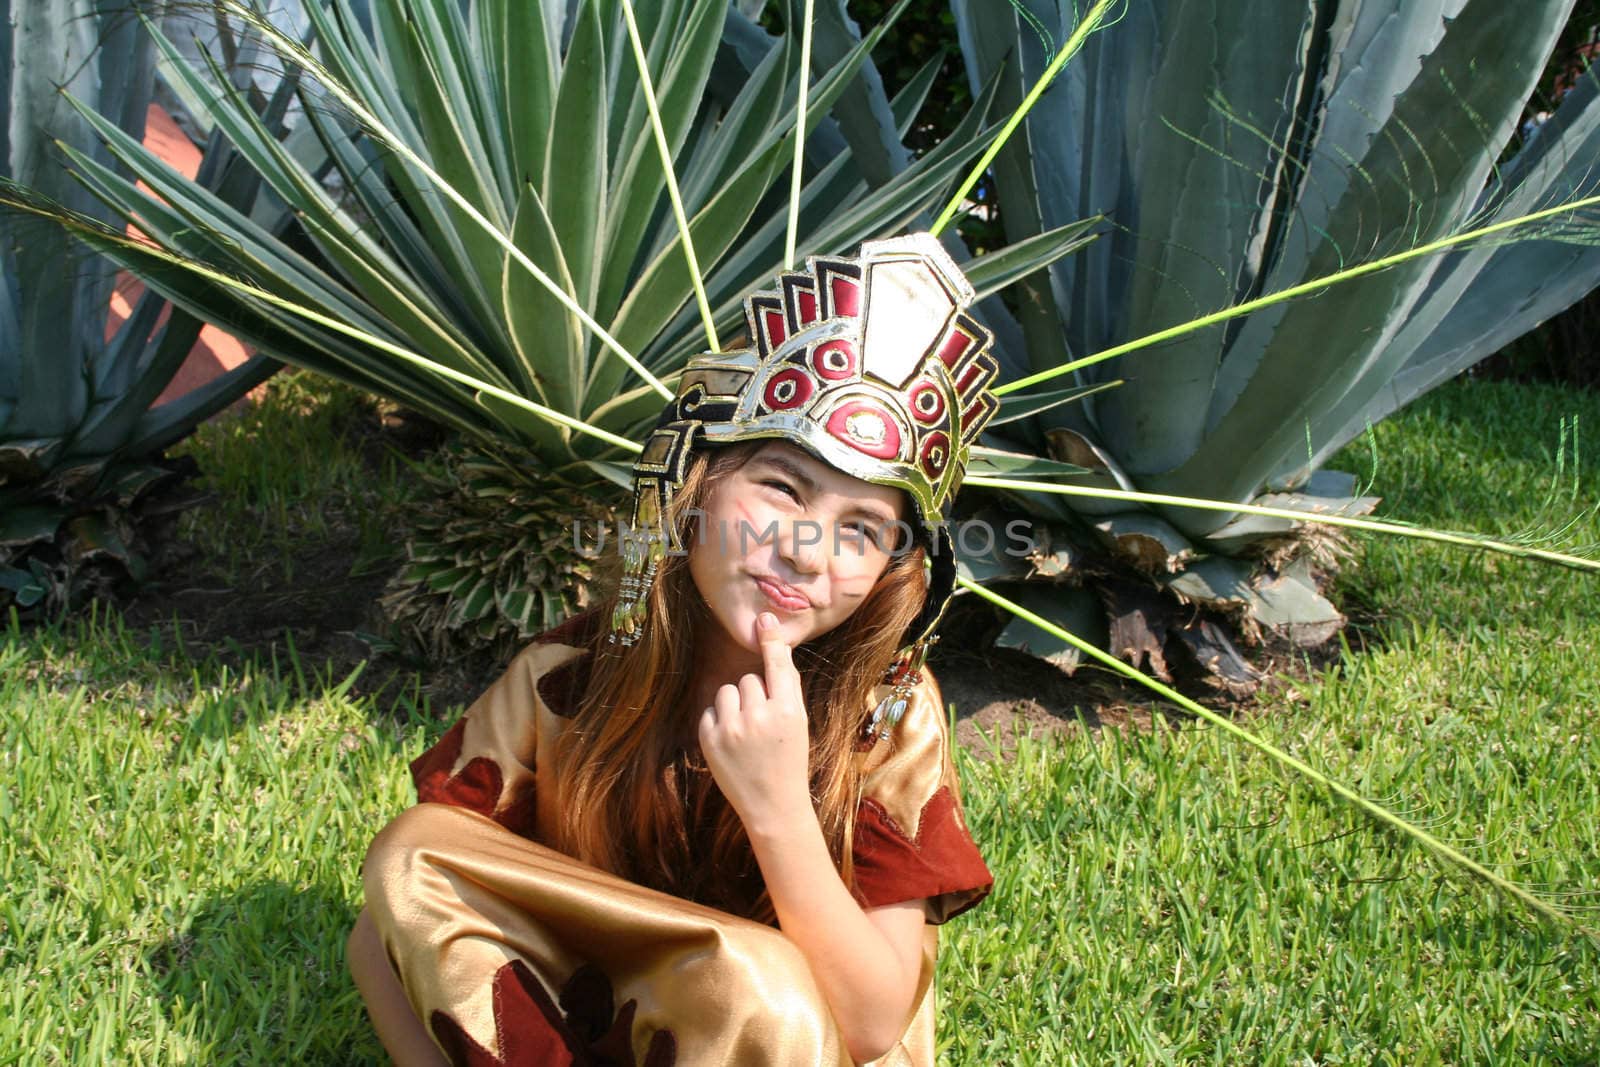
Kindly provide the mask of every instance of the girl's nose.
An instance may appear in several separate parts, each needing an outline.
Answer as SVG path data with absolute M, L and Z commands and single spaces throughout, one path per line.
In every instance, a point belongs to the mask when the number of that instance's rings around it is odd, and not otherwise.
M 823 551 L 826 533 L 821 524 L 811 519 L 797 519 L 790 526 L 785 537 L 779 537 L 780 554 L 799 573 L 818 573 L 823 567 Z

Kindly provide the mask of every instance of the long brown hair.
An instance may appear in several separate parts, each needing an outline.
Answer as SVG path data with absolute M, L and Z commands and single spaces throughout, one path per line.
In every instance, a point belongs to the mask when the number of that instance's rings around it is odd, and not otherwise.
M 696 733 L 700 709 L 687 708 L 696 643 L 715 622 L 692 579 L 686 554 L 666 555 L 650 592 L 648 616 L 640 639 L 632 647 L 607 642 L 607 629 L 620 570 L 619 553 L 608 553 L 610 593 L 600 599 L 588 686 L 560 746 L 559 841 L 552 843 L 568 854 L 641 884 L 757 920 L 772 921 L 773 915 L 743 824 L 723 797 L 699 753 Z M 860 781 L 855 757 L 872 694 L 923 603 L 925 549 L 920 536 L 910 549 L 895 555 L 866 598 L 844 623 L 793 650 L 802 680 L 811 733 L 810 768 L 812 794 L 828 849 L 848 885 L 852 878 L 850 852 Z M 756 441 L 697 450 L 667 518 L 686 548 L 698 533 L 698 513 L 713 486 L 739 468 L 766 442 Z

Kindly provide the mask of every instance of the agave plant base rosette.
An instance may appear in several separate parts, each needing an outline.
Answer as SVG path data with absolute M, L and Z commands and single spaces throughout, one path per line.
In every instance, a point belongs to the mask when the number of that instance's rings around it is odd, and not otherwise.
M 1029 532 L 1030 551 L 970 553 L 960 560 L 963 575 L 1024 603 L 1162 680 L 1174 681 L 1174 672 L 1196 676 L 1231 699 L 1247 697 L 1264 676 L 1249 661 L 1254 649 L 1269 648 L 1274 659 L 1290 649 L 1314 650 L 1337 637 L 1347 620 L 1326 594 L 1331 582 L 1355 553 L 1354 543 L 1339 528 L 1313 520 L 1321 501 L 1306 494 L 1270 494 L 1262 501 L 1297 511 L 1303 520 L 1263 520 L 1253 529 L 1213 546 L 1189 541 L 1154 516 L 1136 513 L 1101 519 L 1089 516 L 1044 521 L 1017 511 L 1014 500 L 990 499 L 971 510 L 991 530 L 1022 522 Z M 987 631 L 1001 645 L 1038 653 L 1070 671 L 1082 661 L 1077 650 L 991 606 Z M 1343 514 L 1366 515 L 1378 504 L 1377 498 L 1363 495 L 1344 504 Z M 1354 479 L 1332 472 L 1318 472 L 1318 486 L 1353 484 Z
M 503 663 L 529 639 L 590 605 L 601 551 L 594 534 L 612 525 L 625 496 L 619 488 L 608 503 L 602 494 L 580 494 L 553 478 L 541 478 L 536 457 L 503 446 L 487 451 L 461 442 L 445 447 L 438 458 L 443 470 L 421 473 L 422 491 L 400 518 L 410 526 L 403 565 L 388 585 L 381 604 L 394 635 L 439 662 L 466 654 L 486 653 Z

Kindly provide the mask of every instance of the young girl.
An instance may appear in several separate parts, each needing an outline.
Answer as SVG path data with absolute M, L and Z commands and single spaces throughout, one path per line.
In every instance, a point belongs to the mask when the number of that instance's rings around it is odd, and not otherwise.
M 993 883 L 962 816 L 942 696 L 922 660 L 953 587 L 955 563 L 942 519 L 963 475 L 969 447 L 996 407 L 988 334 L 964 312 L 973 290 L 933 239 L 922 235 L 867 244 L 857 259 L 816 259 L 746 301 L 751 348 L 694 359 L 635 466 L 635 503 L 615 595 L 534 641 L 444 737 L 411 765 L 420 803 L 382 830 L 364 862 L 367 902 L 350 940 L 350 965 L 382 1041 L 399 1062 L 614 1064 L 932 1064 L 937 924 L 978 903 Z

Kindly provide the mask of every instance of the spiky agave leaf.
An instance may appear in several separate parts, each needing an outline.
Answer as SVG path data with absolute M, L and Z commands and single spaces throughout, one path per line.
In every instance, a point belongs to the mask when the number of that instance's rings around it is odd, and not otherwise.
M 270 375 L 278 363 L 260 356 L 171 402 L 151 407 L 179 371 L 204 324 L 147 290 L 119 324 L 112 319 L 115 264 L 98 257 L 85 258 L 63 230 L 8 213 L 0 218 L 0 466 L 0 605 L 63 607 L 87 588 L 141 572 L 126 509 L 170 471 L 156 462 L 160 452 Z M 105 121 L 131 140 L 142 136 L 153 83 L 150 47 L 126 13 L 73 0 L 32 5 L 28 18 L 0 25 L 11 73 L 2 84 L 11 132 L 0 140 L 0 178 L 24 182 L 87 212 L 98 205 L 61 165 L 58 143 L 108 163 L 90 127 L 65 104 L 60 89 L 81 93 L 106 113 Z M 228 167 L 232 153 L 215 137 L 207 144 L 195 181 L 226 202 L 251 206 L 260 180 Z M 275 125 L 293 88 L 285 86 L 258 103 L 263 123 Z
M 83 184 L 144 236 L 178 257 L 167 261 L 91 228 L 78 231 L 134 273 L 152 270 L 151 285 L 268 351 L 399 400 L 485 440 L 508 439 L 530 450 L 555 482 L 574 488 L 612 484 L 623 455 L 669 391 L 662 381 L 698 346 L 684 291 L 699 272 L 681 251 L 705 247 L 724 329 L 741 321 L 737 298 L 776 269 L 776 254 L 749 256 L 781 214 L 764 206 L 797 138 L 795 93 L 807 83 L 818 105 L 802 125 L 816 131 L 886 25 L 853 44 L 810 86 L 784 38 L 725 106 L 706 103 L 704 90 L 726 8 L 709 0 L 651 0 L 620 10 L 594 1 L 576 5 L 570 16 L 501 0 L 462 6 L 423 1 L 377 9 L 369 33 L 348 2 L 309 6 L 318 56 L 246 4 L 222 0 L 208 6 L 248 29 L 257 64 L 276 57 L 286 70 L 277 95 L 298 94 L 307 121 L 350 196 L 340 201 L 254 112 L 229 72 L 200 47 L 204 68 L 187 60 L 153 23 L 148 30 L 189 100 L 202 101 L 213 128 L 282 199 L 317 251 L 307 256 L 167 168 L 90 107 L 76 101 L 81 117 L 141 185 L 87 153 L 69 151 Z M 817 245 L 893 227 L 937 193 L 974 148 L 984 117 L 980 107 L 960 135 L 862 201 L 833 204 L 808 219 L 807 239 Z M 988 272 L 997 280 L 1036 267 L 1087 239 L 1082 227 L 1066 227 L 1009 253 Z M 847 153 L 803 175 L 803 190 L 822 205 L 851 160 Z M 657 212 L 664 195 L 681 203 L 682 227 Z M 669 183 L 672 157 L 690 178 L 683 197 Z M 171 267 L 187 256 L 207 268 L 178 278 Z M 276 321 L 270 308 L 315 312 Z
M 1445 234 L 1581 198 L 1595 189 L 1593 86 L 1568 96 L 1557 119 L 1512 162 L 1496 170 L 1496 160 L 1568 5 L 1552 0 L 1534 10 L 1471 2 L 1445 21 L 1440 4 L 1323 2 L 1304 8 L 1262 4 L 1128 5 L 1114 32 L 1094 35 L 1047 105 L 1030 114 L 1027 153 L 1015 139 L 996 164 L 1000 195 L 1013 239 L 1088 202 L 1108 211 L 1120 231 L 1088 253 L 1053 267 L 1051 284 L 1032 286 L 1045 322 L 1029 332 L 1030 358 L 1040 372 L 1069 362 L 1069 353 L 1127 352 L 1128 337 L 1192 321 L 1197 311 L 1248 304 L 1262 292 L 1283 292 L 1354 263 L 1382 260 L 1395 243 L 1416 249 Z M 1577 296 L 1600 271 L 1592 243 L 1547 231 L 1545 239 L 1392 263 L 1361 281 L 1288 308 L 1262 307 L 1244 323 L 1213 320 L 1110 366 L 1113 374 L 1140 379 L 1059 422 L 1093 438 L 1142 489 L 1244 501 L 1266 484 L 1287 485 L 1307 474 L 1307 432 L 1313 466 L 1371 420 L 1451 368 L 1459 369 Z M 1023 69 L 1007 73 L 1001 94 L 1013 100 L 1045 61 L 1034 35 L 1005 9 L 956 4 L 965 55 L 979 76 L 1014 54 Z M 1482 302 L 1464 300 L 1479 270 L 1514 283 L 1516 314 L 1489 316 Z M 1025 8 L 1064 34 L 1074 23 L 1073 5 L 1031 0 Z M 1134 153 L 1120 158 L 1085 152 L 1124 124 Z M 1209 533 L 1206 519 L 1176 519 L 1191 536 Z M 1229 57 L 1221 61 L 1193 41 L 1214 41 Z M 1514 34 L 1516 49 L 1480 47 Z M 1100 372 L 1080 363 L 1077 378 L 1092 382 Z
M 626 439 L 654 417 L 664 378 L 699 346 L 677 226 L 656 208 L 667 196 L 653 127 L 619 12 L 596 2 L 579 3 L 567 36 L 507 0 L 485 0 L 467 7 L 416 1 L 377 15 L 372 35 L 363 34 L 344 3 L 308 7 L 319 36 L 321 63 L 259 18 L 252 24 L 265 41 L 302 73 L 301 97 L 360 210 L 333 203 L 227 90 L 212 95 L 213 118 L 300 218 L 329 265 L 314 263 L 270 242 L 243 220 L 166 173 L 135 145 L 98 123 L 114 153 L 151 187 L 153 196 L 82 158 L 79 173 L 90 186 L 156 242 L 253 281 L 255 286 L 415 352 L 427 352 L 438 364 Z M 659 96 L 662 139 L 677 153 L 689 229 L 705 263 L 719 329 L 738 322 L 737 297 L 776 270 L 776 261 L 750 258 L 741 237 L 769 226 L 756 212 L 782 172 L 795 121 L 796 62 L 783 41 L 726 110 L 707 103 L 703 91 L 725 6 L 706 0 L 657 0 L 637 5 L 644 49 Z M 521 441 L 553 471 L 574 479 L 616 455 L 472 388 L 355 348 L 317 324 L 300 322 L 289 345 L 253 337 L 284 357 L 388 394 L 457 426 Z M 975 149 L 982 115 L 940 155 L 911 166 L 867 205 L 835 205 L 807 228 L 807 243 L 882 228 L 937 196 L 943 182 Z M 552 65 L 526 73 L 553 110 L 550 125 L 523 111 L 521 58 L 489 44 L 513 26 L 522 39 L 544 40 Z M 880 26 L 815 83 L 811 130 L 865 59 Z M 1078 235 L 1067 230 L 1034 258 L 1036 265 L 1074 245 Z M 240 299 L 225 288 L 206 297 L 212 315 Z M 200 91 L 208 82 L 169 49 L 169 59 Z M 512 130 L 510 154 L 492 148 L 505 130 Z M 218 0 L 236 18 L 249 21 L 249 10 Z M 611 333 L 614 342 L 596 342 L 594 324 Z M 633 369 L 616 352 L 640 353 Z M 587 327 L 573 305 L 593 311 Z
M 1079 519 L 1125 560 L 1167 584 L 1186 559 L 1261 556 L 1285 537 L 1285 525 L 1215 506 L 1223 500 L 1293 511 L 1308 503 L 1353 515 L 1364 503 L 1299 491 L 1330 453 L 1367 425 L 1563 306 L 1600 281 L 1595 217 L 1600 120 L 1592 74 L 1513 161 L 1495 164 L 1568 5 L 1557 0 L 1528 11 L 1487 3 L 1449 5 L 1325 0 L 1299 7 L 1259 3 L 1117 4 L 1112 31 L 1089 33 L 1102 5 L 1017 0 L 1030 26 L 1011 7 L 955 3 L 964 54 L 975 79 L 999 70 L 1004 101 L 1044 101 L 1027 114 L 1028 137 L 992 154 L 1008 237 L 1026 237 L 1088 203 L 1109 214 L 1111 236 L 1028 282 L 1020 310 L 1031 374 L 1007 373 L 998 391 L 1017 400 L 1063 374 L 1081 387 L 1120 381 L 1118 388 L 993 429 L 995 442 L 1093 468 L 1068 492 L 1006 493 L 1007 505 L 1042 519 Z M 1575 556 L 1511 539 L 1456 535 L 1459 541 L 1571 563 Z M 1300 602 L 1324 619 L 1332 609 L 1312 588 Z M 1516 48 L 1483 51 L 1484 41 L 1515 32 Z M 1064 59 L 1082 42 L 1081 54 L 1047 92 Z M 1064 46 L 1042 45 L 1035 26 L 1047 26 Z M 1130 146 L 1124 154 L 1094 150 L 1105 142 Z M 1260 576 L 1229 583 L 1246 591 Z

